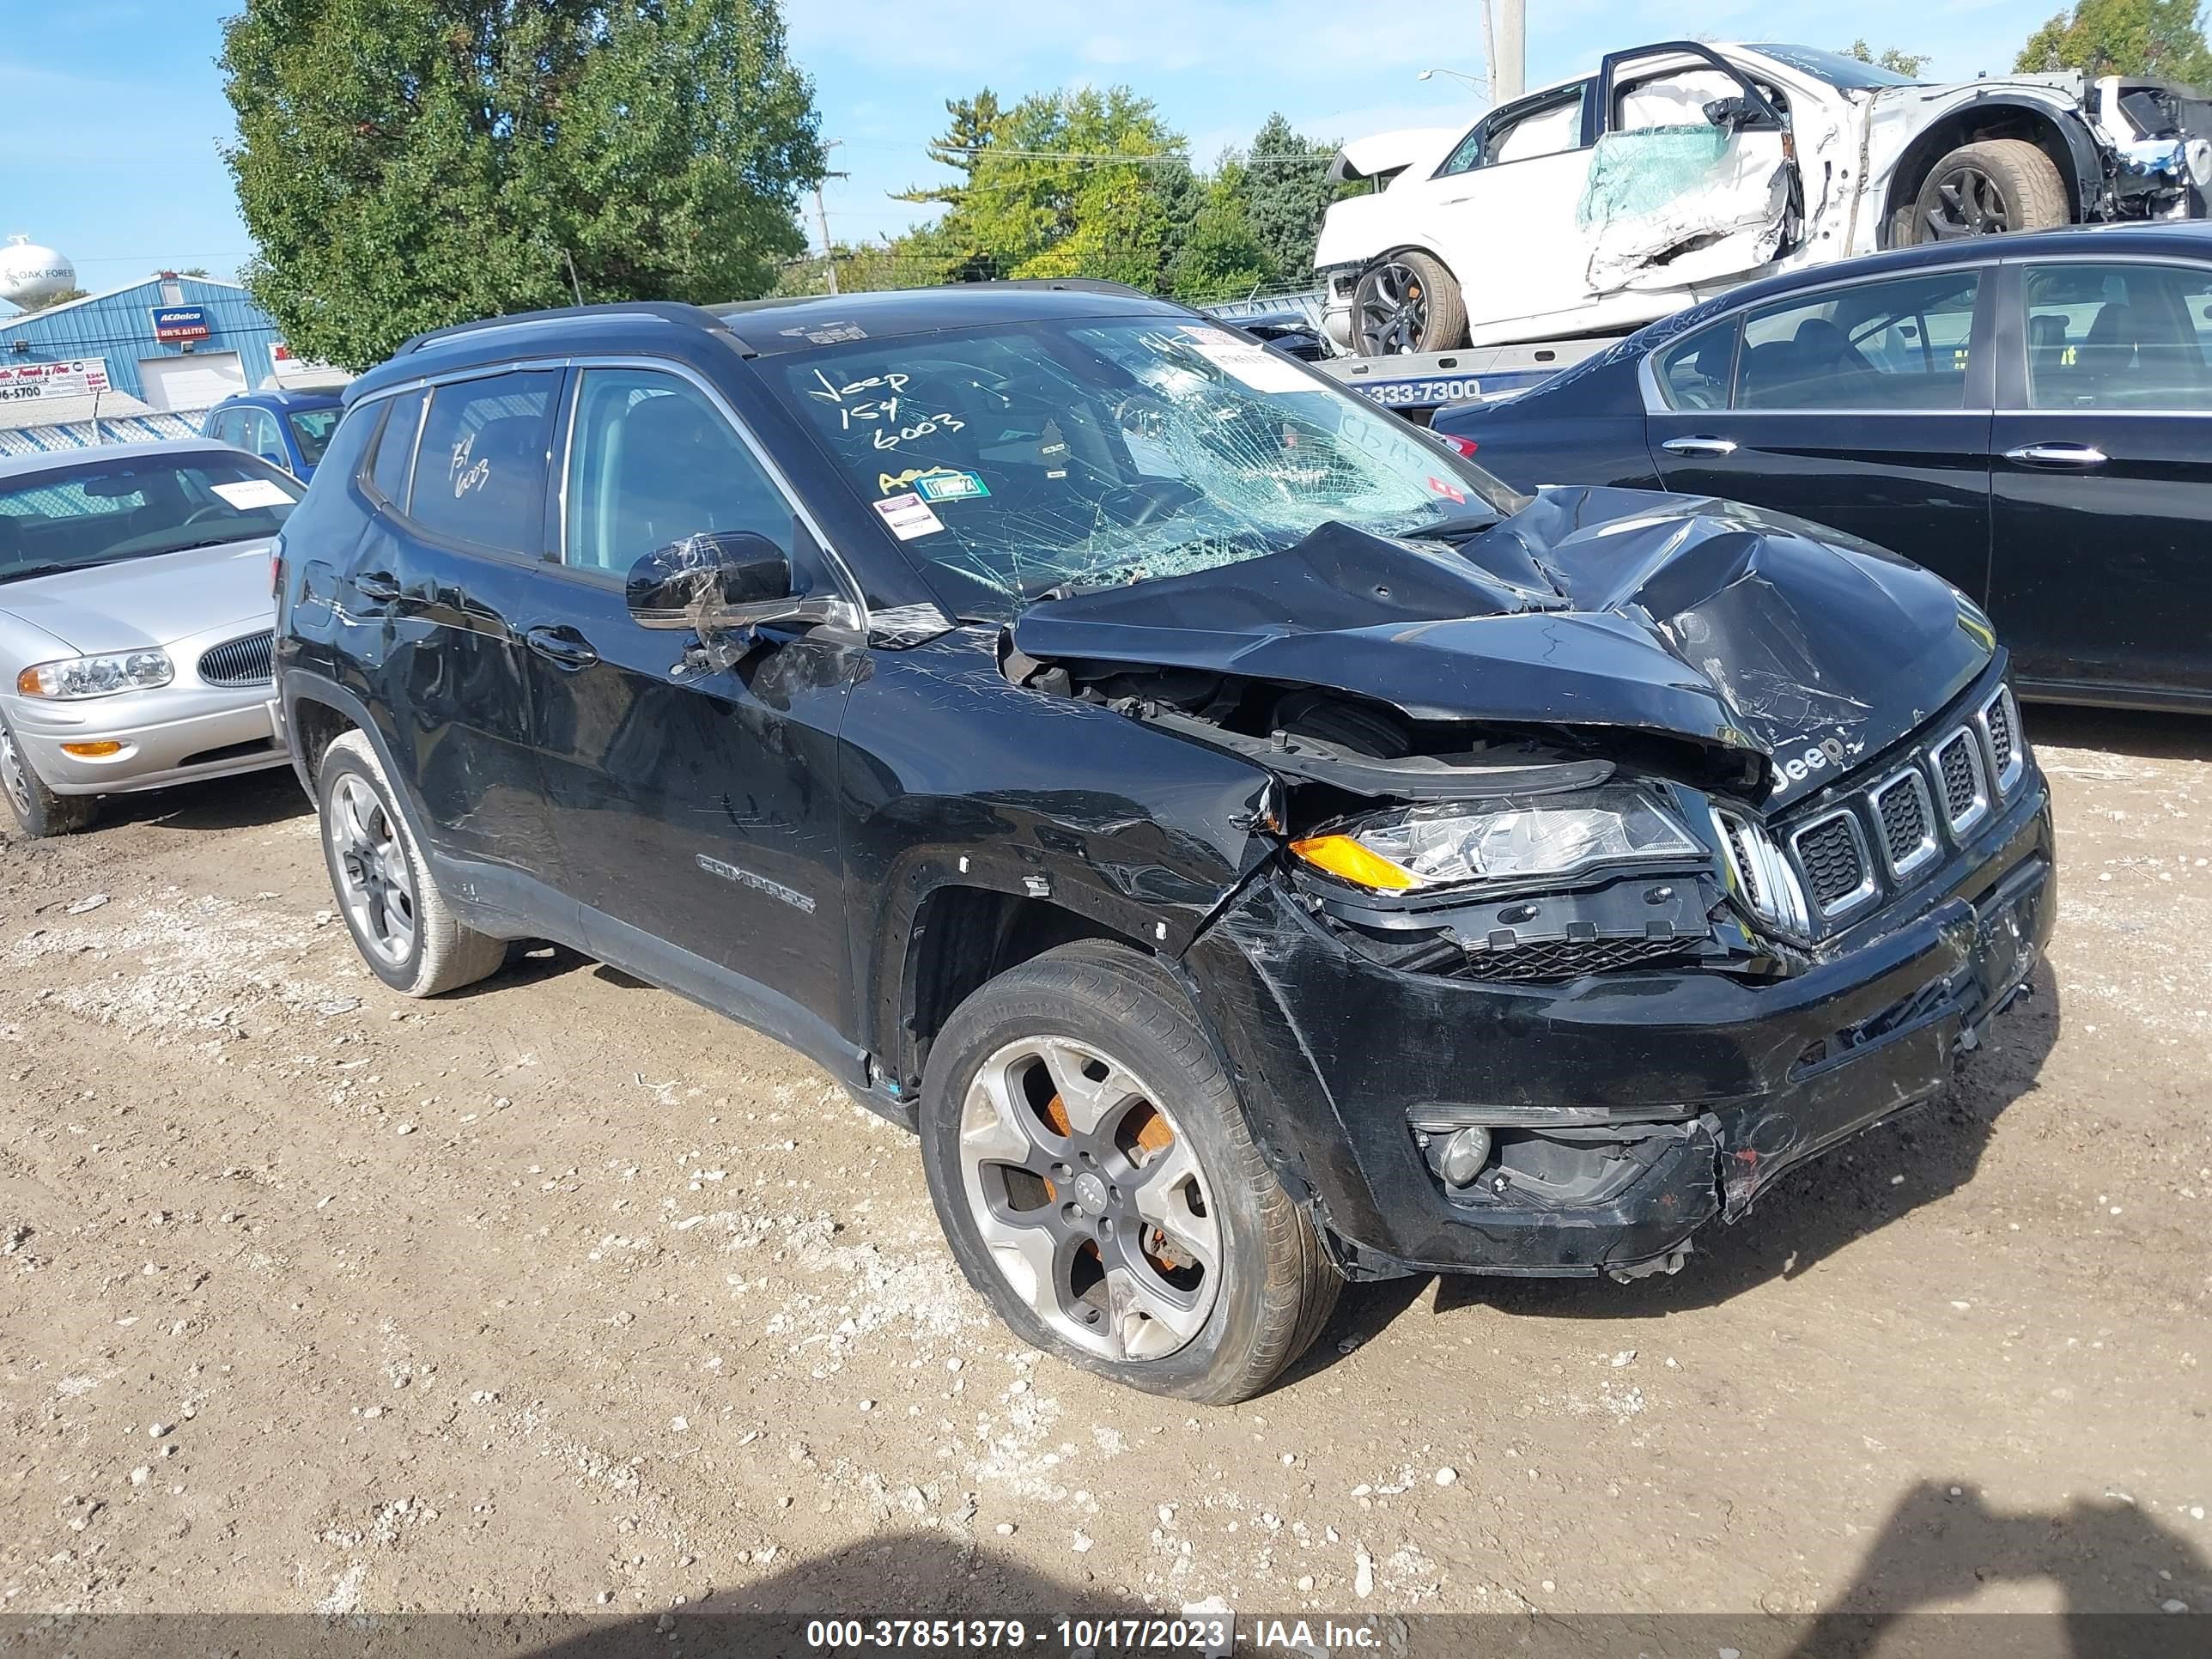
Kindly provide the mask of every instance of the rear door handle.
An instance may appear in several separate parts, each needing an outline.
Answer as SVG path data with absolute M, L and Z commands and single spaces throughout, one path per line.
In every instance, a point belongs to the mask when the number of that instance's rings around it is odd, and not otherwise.
M 522 638 L 528 647 L 560 668 L 572 672 L 587 667 L 600 660 L 597 651 L 571 628 L 541 625 L 526 629 Z
M 2108 458 L 2094 446 L 2075 443 L 2032 443 L 2004 451 L 2004 459 L 2015 463 L 2038 466 L 2091 468 L 2105 465 Z
M 1680 457 L 1712 458 L 1727 456 L 1736 452 L 1738 446 L 1733 440 L 1702 435 L 1695 435 L 1665 441 L 1661 447 L 1668 453 Z
M 365 598 L 380 602 L 392 602 L 400 598 L 403 590 L 398 580 L 386 572 L 377 571 L 356 574 L 352 580 L 352 586 Z

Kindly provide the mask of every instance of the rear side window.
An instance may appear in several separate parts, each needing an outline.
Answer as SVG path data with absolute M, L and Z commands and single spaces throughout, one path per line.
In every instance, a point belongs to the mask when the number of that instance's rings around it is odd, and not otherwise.
M 1970 340 L 1979 280 L 1978 271 L 1960 271 L 1857 285 L 1753 313 L 1745 319 L 1736 370 L 1735 406 L 1740 410 L 1956 410 L 1963 408 Z
M 562 375 L 556 371 L 522 371 L 440 386 L 433 391 L 418 446 L 407 507 L 410 517 L 434 535 L 530 556 L 542 556 L 548 447 Z
M 368 481 L 377 495 L 404 511 L 407 499 L 407 484 L 413 465 L 415 446 L 425 392 L 419 390 L 388 400 L 388 411 L 377 441 Z
M 1737 319 L 1731 318 L 1696 331 L 1660 355 L 1656 369 L 1662 394 L 1669 407 L 1681 411 L 1727 409 L 1737 341 Z
M 2024 277 L 2030 405 L 2038 409 L 2212 410 L 2212 272 L 2202 268 L 2139 264 L 2060 264 L 2028 267 Z

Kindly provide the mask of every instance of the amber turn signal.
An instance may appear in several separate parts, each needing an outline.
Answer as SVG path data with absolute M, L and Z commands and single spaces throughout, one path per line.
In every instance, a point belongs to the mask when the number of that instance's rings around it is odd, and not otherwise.
M 1356 884 L 1382 891 L 1405 890 L 1418 885 L 1417 878 L 1395 863 L 1369 850 L 1350 836 L 1328 835 L 1292 842 L 1291 849 L 1306 862 Z

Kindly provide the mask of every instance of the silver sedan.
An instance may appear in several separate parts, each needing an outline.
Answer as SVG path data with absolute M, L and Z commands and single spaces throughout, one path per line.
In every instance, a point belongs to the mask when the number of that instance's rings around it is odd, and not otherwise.
M 272 684 L 271 543 L 303 490 L 291 477 L 228 446 L 196 440 L 124 445 L 0 460 L 0 787 L 23 834 L 37 837 L 82 828 L 100 797 L 283 764 L 288 755 Z

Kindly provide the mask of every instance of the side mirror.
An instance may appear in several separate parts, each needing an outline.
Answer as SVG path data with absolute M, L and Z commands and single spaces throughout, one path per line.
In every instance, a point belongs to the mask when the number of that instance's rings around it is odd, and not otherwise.
M 625 600 L 633 618 L 646 629 L 697 632 L 702 638 L 715 632 L 744 631 L 774 623 L 832 623 L 858 627 L 857 613 L 847 601 L 795 597 L 791 559 L 782 548 L 756 532 L 705 532 L 643 556 L 632 568 L 626 580 Z
M 1702 106 L 1702 112 L 1708 123 L 1726 131 L 1744 131 L 1762 119 L 1760 112 L 1748 99 L 1739 95 L 1710 100 Z

